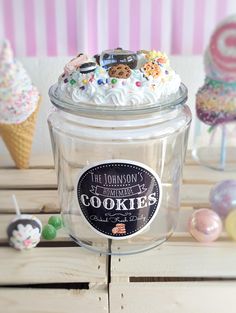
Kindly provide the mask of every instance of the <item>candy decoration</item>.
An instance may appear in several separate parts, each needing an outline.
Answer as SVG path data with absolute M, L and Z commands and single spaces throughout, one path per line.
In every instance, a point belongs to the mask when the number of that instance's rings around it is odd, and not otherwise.
M 82 74 L 86 74 L 92 72 L 94 72 L 97 66 L 95 62 L 87 62 L 83 64 L 82 64 L 79 69 L 80 69 L 80 73 Z
M 137 61 L 138 59 L 137 54 L 131 51 L 125 50 L 118 48 L 119 49 L 109 50 L 103 51 L 103 52 L 100 57 L 100 63 L 102 67 L 108 68 L 112 66 L 113 65 L 119 64 L 128 65 L 130 69 L 135 69 L 137 65 Z
M 45 225 L 44 225 L 42 233 L 43 238 L 46 240 L 52 240 L 56 238 L 57 232 L 56 228 L 52 225 L 49 224 Z
M 227 216 L 225 220 L 225 229 L 229 236 L 234 240 L 236 240 L 236 210 L 232 210 Z
M 10 245 L 16 249 L 21 250 L 27 250 L 32 248 L 36 246 L 39 242 L 42 229 L 42 225 L 39 219 L 31 215 L 21 214 L 15 195 L 12 196 L 16 212 L 16 217 L 9 225 L 7 229 L 7 233 Z
M 195 210 L 190 218 L 189 223 L 189 231 L 192 236 L 198 241 L 203 242 L 210 242 L 214 241 L 218 238 L 221 233 L 222 229 L 222 223 L 220 217 L 213 211 L 205 208 L 201 208 L 203 209 Z
M 141 85 L 141 82 L 138 81 L 135 83 L 137 87 L 141 87 L 142 83 Z
M 89 60 L 88 56 L 83 54 L 79 54 L 76 58 L 74 58 L 68 63 L 66 65 L 64 69 L 65 73 L 69 74 L 74 71 L 79 69 L 81 65 L 88 61 Z
M 235 50 L 236 42 L 236 22 L 235 17 L 233 21 L 231 18 L 224 21 L 216 30 L 213 34 L 211 38 L 209 50 L 214 64 L 217 67 L 226 74 L 232 75 L 232 74 L 236 77 L 236 48 Z
M 55 229 L 57 230 L 61 228 L 62 226 L 62 220 L 60 216 L 51 216 L 48 221 L 48 224 L 54 226 Z
M 143 67 L 142 70 L 145 74 L 147 77 L 152 76 L 153 78 L 157 78 L 160 75 L 161 71 L 159 65 L 153 61 L 149 61 L 151 62 L 147 62 Z
M 236 180 L 225 180 L 217 184 L 212 188 L 210 192 L 209 199 L 210 205 L 213 210 L 223 218 L 225 218 L 231 209 L 236 209 Z
M 128 79 L 131 75 L 131 71 L 128 65 L 118 64 L 116 65 L 114 65 L 110 68 L 108 73 L 110 77 L 113 77 L 121 79 Z

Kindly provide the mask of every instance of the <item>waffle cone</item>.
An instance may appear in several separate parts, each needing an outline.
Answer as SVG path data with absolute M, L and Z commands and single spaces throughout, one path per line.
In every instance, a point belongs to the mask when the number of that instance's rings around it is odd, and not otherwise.
M 14 161 L 17 168 L 22 169 L 29 167 L 29 162 L 31 151 L 37 116 L 39 108 L 39 102 L 35 111 L 23 122 L 19 124 L 4 124 L 0 123 L 0 134 L 5 144 L 8 149 L 11 156 Z

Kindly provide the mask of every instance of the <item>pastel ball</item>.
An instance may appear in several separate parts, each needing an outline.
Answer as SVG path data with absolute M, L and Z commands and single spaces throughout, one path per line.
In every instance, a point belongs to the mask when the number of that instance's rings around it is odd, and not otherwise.
M 235 208 L 236 210 L 236 180 L 226 180 L 217 184 L 211 189 L 209 197 L 209 200 L 211 208 L 223 218 L 225 218 L 229 212 L 231 210 Z
M 220 235 L 222 231 L 222 223 L 221 219 L 218 214 L 211 210 L 210 209 L 202 208 L 203 209 L 195 210 L 190 218 L 189 223 L 189 231 L 190 233 L 197 241 L 206 243 L 209 242 L 215 241 Z
M 229 236 L 230 237 L 234 240 L 236 240 L 236 210 L 232 210 L 227 216 L 225 220 L 225 229 L 226 231 Z

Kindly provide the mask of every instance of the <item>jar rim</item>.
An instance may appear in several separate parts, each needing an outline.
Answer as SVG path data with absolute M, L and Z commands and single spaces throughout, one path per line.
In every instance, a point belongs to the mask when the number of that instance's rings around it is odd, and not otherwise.
M 183 104 L 187 101 L 188 95 L 188 89 L 182 82 L 180 86 L 176 93 L 168 97 L 164 100 L 152 104 L 148 104 L 141 106 L 137 107 L 127 106 L 110 106 L 98 105 L 83 103 L 72 104 L 63 100 L 59 99 L 57 91 L 57 84 L 52 85 L 49 90 L 49 96 L 50 100 L 55 107 L 68 113 L 76 115 L 84 114 L 99 115 L 129 115 L 146 114 L 175 108 L 175 107 Z

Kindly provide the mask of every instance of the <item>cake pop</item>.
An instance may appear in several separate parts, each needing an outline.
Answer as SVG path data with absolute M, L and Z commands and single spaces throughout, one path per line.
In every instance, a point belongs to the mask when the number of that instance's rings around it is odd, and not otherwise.
M 39 219 L 31 215 L 21 214 L 15 195 L 11 195 L 14 203 L 16 214 L 16 218 L 12 220 L 7 229 L 7 233 L 10 245 L 14 248 L 20 250 L 27 250 L 35 247 L 39 243 L 42 229 L 42 225 Z

